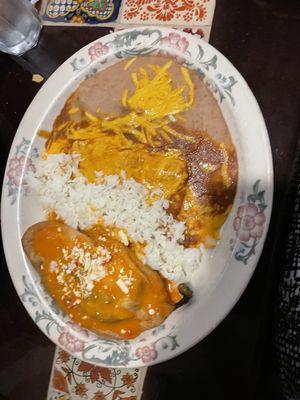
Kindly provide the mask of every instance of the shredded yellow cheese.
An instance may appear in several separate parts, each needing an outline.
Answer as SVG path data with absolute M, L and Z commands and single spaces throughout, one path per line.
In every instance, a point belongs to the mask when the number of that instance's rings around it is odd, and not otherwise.
M 76 113 L 80 110 L 79 109 L 78 107 L 74 107 L 72 108 L 67 112 L 71 115 Z
M 183 95 L 185 89 L 184 85 L 174 89 L 172 86 L 172 77 L 168 70 L 172 64 L 171 60 L 162 67 L 152 65 L 150 66 L 154 71 L 154 77 L 151 78 L 150 76 L 144 68 L 140 68 L 137 73 L 133 73 L 130 75 L 135 86 L 135 91 L 127 100 L 128 107 L 132 110 L 140 113 L 144 112 L 148 119 L 161 118 L 179 113 L 185 111 L 191 107 L 194 99 L 194 86 L 191 80 L 187 69 L 183 67 L 181 68 L 181 72 L 186 83 L 189 89 L 189 101 L 187 102 Z
M 88 112 L 85 112 L 86 117 L 92 122 L 98 122 L 98 118 L 92 114 Z
M 183 76 L 185 81 L 187 84 L 189 88 L 189 100 L 188 104 L 190 108 L 193 103 L 194 99 L 194 85 L 191 79 L 188 71 L 185 67 L 181 67 L 181 72 Z
M 192 140 L 192 138 L 182 134 L 171 128 L 170 123 L 173 121 L 185 119 L 179 114 L 190 108 L 193 104 L 195 93 L 194 85 L 191 79 L 188 71 L 185 67 L 181 67 L 181 73 L 186 85 L 184 85 L 174 88 L 172 84 L 172 76 L 169 70 L 172 64 L 172 59 L 162 66 L 154 65 L 148 65 L 148 70 L 141 67 L 130 75 L 135 88 L 134 92 L 129 96 L 129 89 L 125 90 L 122 95 L 121 100 L 123 107 L 128 110 L 127 114 L 123 116 L 111 119 L 103 119 L 88 112 L 83 113 L 87 119 L 88 125 L 84 127 L 77 126 L 73 123 L 68 122 L 63 124 L 56 129 L 58 133 L 63 130 L 67 138 L 73 140 L 86 140 L 97 139 L 100 134 L 113 133 L 124 137 L 124 135 L 131 135 L 138 141 L 153 147 L 162 145 L 161 140 L 172 142 L 172 137 L 175 137 L 187 140 Z M 65 143 L 61 142 L 57 136 L 54 144 L 53 142 L 47 144 L 47 152 L 54 152 L 65 147 Z M 124 67 L 125 70 L 134 62 L 136 58 L 132 58 Z M 71 108 L 68 114 L 73 114 L 80 110 L 77 108 Z M 187 95 L 183 94 L 187 91 Z
M 172 141 L 169 136 L 166 132 L 162 131 L 161 134 L 162 137 L 168 142 L 172 142 Z
M 123 93 L 121 101 L 122 101 L 122 104 L 125 109 L 127 106 L 127 105 L 128 89 L 126 89 Z
M 51 132 L 44 130 L 39 130 L 38 133 L 39 136 L 45 138 L 45 139 L 49 139 L 51 136 Z
M 123 69 L 126 70 L 136 61 L 137 57 L 134 57 L 130 59 L 125 65 Z
M 154 72 L 154 77 L 147 72 L 145 68 L 139 68 L 138 72 L 134 72 L 130 75 L 135 87 L 134 93 L 130 96 L 127 88 L 123 93 L 121 100 L 124 108 L 128 108 L 131 112 L 125 116 L 109 120 L 99 121 L 99 129 L 104 132 L 112 131 L 116 134 L 132 134 L 139 141 L 153 146 L 161 144 L 160 140 L 153 141 L 154 137 L 160 137 L 169 142 L 173 141 L 171 140 L 170 135 L 183 138 L 183 135 L 177 132 L 169 126 L 170 121 L 167 117 L 186 111 L 190 108 L 194 100 L 194 85 L 191 80 L 188 70 L 182 66 L 181 71 L 182 75 L 189 91 L 189 98 L 187 102 L 184 96 L 185 86 L 173 88 L 172 83 L 172 77 L 168 70 L 172 64 L 171 60 L 161 67 L 157 65 L 148 65 L 149 69 Z M 186 137 L 187 141 L 190 138 Z

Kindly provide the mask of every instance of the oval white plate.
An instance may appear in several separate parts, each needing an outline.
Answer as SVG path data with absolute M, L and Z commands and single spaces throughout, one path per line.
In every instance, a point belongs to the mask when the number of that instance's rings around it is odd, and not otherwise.
M 33 100 L 21 122 L 12 145 L 7 165 L 2 195 L 2 224 L 4 248 L 10 273 L 17 291 L 25 307 L 38 326 L 53 342 L 80 359 L 100 365 L 114 367 L 139 367 L 164 361 L 185 351 L 206 336 L 226 316 L 243 292 L 251 277 L 260 256 L 267 231 L 271 212 L 273 191 L 273 168 L 268 136 L 263 118 L 257 102 L 243 78 L 227 59 L 211 46 L 194 36 L 167 28 L 150 27 L 130 29 L 108 35 L 86 46 L 71 57 L 50 77 Z M 232 210 L 222 230 L 222 237 L 217 247 L 204 262 L 202 270 L 193 278 L 194 296 L 190 304 L 177 310 L 159 327 L 146 332 L 132 341 L 112 340 L 102 338 L 77 326 L 59 310 L 40 284 L 36 273 L 24 255 L 21 245 L 21 236 L 28 226 L 45 218 L 37 200 L 31 193 L 26 183 L 26 171 L 32 168 L 39 149 L 43 148 L 44 141 L 36 135 L 39 129 L 49 129 L 70 93 L 75 90 L 84 78 L 117 62 L 121 59 L 135 55 L 154 54 L 158 52 L 166 53 L 197 71 L 217 99 L 227 123 L 237 150 L 239 166 L 238 190 Z

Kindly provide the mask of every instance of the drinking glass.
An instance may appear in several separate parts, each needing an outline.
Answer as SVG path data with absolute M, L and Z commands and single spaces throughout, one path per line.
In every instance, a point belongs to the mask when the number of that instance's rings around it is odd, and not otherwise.
M 36 10 L 30 2 L 29 0 L 0 0 L 0 51 L 10 54 L 17 55 L 22 55 L 37 44 L 40 31 L 42 27 L 42 22 Z

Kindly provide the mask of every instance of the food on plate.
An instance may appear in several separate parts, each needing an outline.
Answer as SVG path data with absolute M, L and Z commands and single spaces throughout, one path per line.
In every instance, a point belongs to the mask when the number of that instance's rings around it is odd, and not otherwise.
M 46 138 L 45 148 L 29 179 L 31 189 L 36 192 L 48 216 L 48 220 L 32 226 L 25 233 L 22 241 L 25 252 L 41 276 L 45 286 L 57 303 L 73 320 L 96 333 L 119 338 L 133 338 L 145 330 L 158 325 L 177 307 L 187 302 L 193 294 L 189 286 L 194 271 L 200 268 L 203 250 L 215 247 L 220 237 L 220 230 L 230 211 L 235 195 L 237 179 L 237 157 L 229 132 L 217 103 L 197 73 L 165 57 L 145 56 L 122 61 L 86 79 L 68 99 L 55 121 L 51 132 L 41 131 L 40 135 Z
M 44 285 L 54 298 L 59 306 L 69 312 L 75 320 L 84 321 L 85 326 L 90 329 L 107 335 L 129 337 L 136 336 L 144 330 L 158 325 L 173 311 L 174 305 L 165 287 L 165 281 L 158 272 L 145 265 L 139 260 L 131 249 L 120 242 L 105 234 L 105 230 L 98 227 L 90 237 L 57 221 L 45 221 L 34 225 L 27 230 L 23 237 L 23 247 L 30 260 L 42 277 Z M 94 241 L 92 237 L 98 237 Z

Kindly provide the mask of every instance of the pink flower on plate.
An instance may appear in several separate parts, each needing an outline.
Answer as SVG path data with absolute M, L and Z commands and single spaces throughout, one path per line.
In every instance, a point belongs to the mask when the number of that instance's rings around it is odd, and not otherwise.
M 10 159 L 8 165 L 8 170 L 7 175 L 10 181 L 16 186 L 20 186 L 21 182 L 21 177 L 23 168 L 26 161 L 26 156 L 22 155 L 18 157 L 16 156 Z M 32 171 L 36 170 L 35 169 L 34 165 L 31 159 L 27 159 L 26 170 L 27 171 L 31 170 Z M 25 178 L 22 184 L 26 184 Z
M 71 353 L 83 351 L 85 344 L 85 342 L 72 334 L 70 332 L 68 327 L 64 326 L 60 335 L 58 339 L 58 341 L 62 347 L 63 347 L 68 351 Z M 79 327 L 74 323 L 70 321 L 67 324 L 71 327 L 77 332 L 80 332 L 82 336 L 88 337 L 88 331 Z
M 106 45 L 100 42 L 96 42 L 88 49 L 88 53 L 90 57 L 91 61 L 95 60 L 100 57 L 107 54 L 109 50 L 109 47 Z M 106 61 L 106 59 L 101 62 L 103 63 L 107 62 Z
M 168 36 L 163 37 L 160 42 L 163 45 L 170 48 L 180 52 L 185 53 L 189 45 L 188 41 L 185 37 L 181 37 L 180 34 L 171 32 Z
M 136 356 L 140 359 L 145 363 L 150 362 L 156 359 L 158 354 L 154 344 L 150 345 L 152 346 L 145 346 L 137 348 L 136 352 Z
M 239 207 L 237 212 L 237 216 L 233 222 L 233 227 L 236 232 L 238 237 L 240 241 L 247 242 L 252 238 L 257 239 L 262 237 L 263 231 L 263 226 L 266 220 L 264 213 L 253 203 L 249 203 Z

